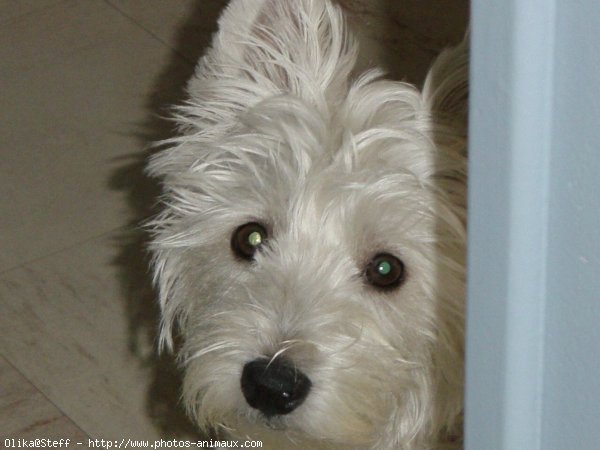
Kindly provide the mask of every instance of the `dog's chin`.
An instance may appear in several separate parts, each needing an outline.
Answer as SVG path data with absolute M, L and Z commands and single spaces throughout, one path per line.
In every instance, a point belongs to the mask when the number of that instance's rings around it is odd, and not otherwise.
M 337 443 L 331 440 L 323 440 L 317 441 L 310 438 L 304 433 L 295 429 L 294 425 L 282 417 L 273 417 L 267 418 L 261 415 L 252 420 L 240 420 L 232 431 L 232 435 L 239 439 L 244 439 L 257 440 L 262 442 L 263 448 L 267 448 L 291 450 L 297 450 L 310 448 L 316 450 L 328 450 L 345 449 L 354 448 L 344 444 Z
M 240 439 L 245 439 L 258 440 L 262 442 L 264 448 L 296 448 L 291 444 L 290 435 L 300 435 L 289 428 L 291 427 L 280 417 L 266 417 L 261 414 L 257 414 L 250 417 L 245 416 L 237 419 L 230 429 L 231 436 Z M 304 441 L 297 438 L 291 442 L 299 442 Z M 303 448 L 299 444 L 297 448 Z
M 261 416 L 259 420 L 259 425 L 261 425 L 268 429 L 275 431 L 286 431 L 289 427 L 282 418 L 278 416 L 270 417 Z
M 273 416 L 267 416 L 261 413 L 257 413 L 251 409 L 248 414 L 237 419 L 235 425 L 235 430 L 240 429 L 247 430 L 251 429 L 255 430 L 263 430 L 277 432 L 286 432 L 293 431 L 293 424 L 290 425 L 289 416 L 286 421 L 286 416 L 281 416 L 277 415 Z
M 322 429 L 317 437 L 314 430 L 304 429 L 301 423 L 295 422 L 303 419 L 293 414 L 267 417 L 250 408 L 246 414 L 241 414 L 227 424 L 225 428 L 230 437 L 240 440 L 257 440 L 262 442 L 262 448 L 292 450 L 308 449 L 319 450 L 359 450 L 377 448 L 370 439 L 365 440 L 365 436 L 355 436 L 349 435 L 340 441 L 340 434 L 323 435 Z M 324 417 L 322 423 L 326 421 Z
M 299 436 L 303 434 L 296 426 L 289 416 L 283 416 L 279 415 L 271 416 L 267 416 L 248 406 L 234 414 L 224 413 L 218 418 L 213 417 L 213 423 L 204 422 L 203 418 L 199 418 L 197 425 L 199 429 L 209 433 L 215 432 L 219 435 L 223 435 L 241 439 L 261 439 L 267 436 L 279 436 L 280 442 L 287 442 L 286 436 L 291 435 Z

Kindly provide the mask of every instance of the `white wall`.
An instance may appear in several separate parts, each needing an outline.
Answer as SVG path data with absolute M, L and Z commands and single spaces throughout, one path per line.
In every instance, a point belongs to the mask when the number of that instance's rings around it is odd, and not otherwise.
M 600 32 L 600 4 L 599 0 L 575 1 L 557 1 L 554 84 L 554 98 L 549 195 L 548 245 L 545 351 L 544 356 L 543 449 L 600 450 Z
M 596 0 L 518 0 L 504 1 L 472 0 L 471 115 L 468 320 L 467 327 L 467 397 L 466 420 L 468 450 L 596 450 L 600 448 L 600 35 L 600 2 Z

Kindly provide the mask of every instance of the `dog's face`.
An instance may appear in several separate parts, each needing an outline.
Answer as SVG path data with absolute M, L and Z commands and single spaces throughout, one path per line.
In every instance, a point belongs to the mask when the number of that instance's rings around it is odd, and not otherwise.
M 238 0 L 224 13 L 219 33 L 189 85 L 190 103 L 179 109 L 180 135 L 151 162 L 151 171 L 165 180 L 165 211 L 153 222 L 155 269 L 163 313 L 161 335 L 164 343 L 172 346 L 172 327 L 176 323 L 183 337 L 179 357 L 185 369 L 184 398 L 188 410 L 202 428 L 221 426 L 252 437 L 318 443 L 381 448 L 408 448 L 434 441 L 458 424 L 461 408 L 464 275 L 464 135 L 434 121 L 433 109 L 450 99 L 455 89 L 437 90 L 430 79 L 425 94 L 406 84 L 378 80 L 375 72 L 350 81 L 357 50 L 337 8 L 322 0 L 274 1 Z M 450 62 L 435 73 L 454 72 Z

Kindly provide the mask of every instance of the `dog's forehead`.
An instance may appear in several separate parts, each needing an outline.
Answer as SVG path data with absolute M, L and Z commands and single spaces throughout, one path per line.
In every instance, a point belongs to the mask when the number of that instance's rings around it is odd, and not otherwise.
M 317 236 L 321 242 L 328 241 L 335 244 L 347 240 L 376 239 L 383 244 L 388 240 L 394 240 L 412 233 L 415 223 L 426 221 L 431 215 L 431 193 L 423 187 L 413 174 L 392 169 L 376 171 L 368 169 L 348 172 L 335 163 L 310 172 L 285 199 L 286 204 L 273 212 L 282 229 L 295 235 Z

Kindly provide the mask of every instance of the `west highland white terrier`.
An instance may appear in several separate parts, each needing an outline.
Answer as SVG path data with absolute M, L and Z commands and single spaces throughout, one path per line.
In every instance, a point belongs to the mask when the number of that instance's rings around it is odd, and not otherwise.
M 327 0 L 234 0 L 221 16 L 220 29 L 188 85 L 189 101 L 175 110 L 180 132 L 151 160 L 149 171 L 164 181 L 164 211 L 152 222 L 154 267 L 162 311 L 161 345 L 174 349 L 174 334 L 181 337 L 177 352 L 184 371 L 183 398 L 189 414 L 203 430 L 220 430 L 239 438 L 261 439 L 267 448 L 299 448 L 437 449 L 461 445 L 464 331 L 467 49 L 465 43 L 438 56 L 421 90 L 407 83 L 383 80 L 381 70 L 353 73 L 359 48 L 346 26 L 341 9 Z

